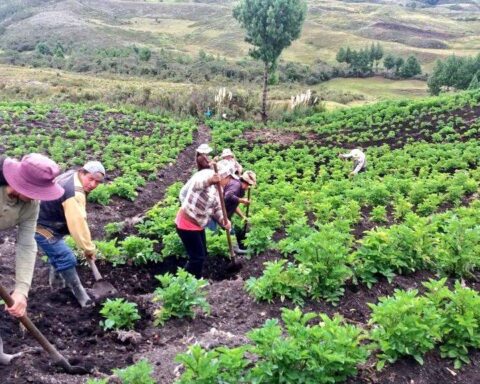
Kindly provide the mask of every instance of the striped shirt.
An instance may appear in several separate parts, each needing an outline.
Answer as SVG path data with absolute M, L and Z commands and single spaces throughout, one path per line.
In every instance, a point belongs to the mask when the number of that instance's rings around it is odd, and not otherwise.
M 185 198 L 182 203 L 182 209 L 188 216 L 196 221 L 200 227 L 205 227 L 212 216 L 217 222 L 222 223 L 224 219 L 217 189 L 215 185 L 209 185 L 209 179 L 216 173 L 211 169 L 206 169 L 196 173 L 187 183 L 188 187 Z

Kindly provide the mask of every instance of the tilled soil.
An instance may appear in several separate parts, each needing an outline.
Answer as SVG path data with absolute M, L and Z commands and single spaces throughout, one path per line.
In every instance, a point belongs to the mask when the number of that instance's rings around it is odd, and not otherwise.
M 194 319 L 172 319 L 161 328 L 153 326 L 153 312 L 156 304 L 152 302 L 152 293 L 157 284 L 154 275 L 164 272 L 160 266 L 146 266 L 141 268 L 125 266 L 115 268 L 105 265 L 100 265 L 101 272 L 120 290 L 120 296 L 137 303 L 142 317 L 135 329 L 141 336 L 140 340 L 120 341 L 115 333 L 103 331 L 99 324 L 101 320 L 97 306 L 90 309 L 80 309 L 67 289 L 55 291 L 43 284 L 47 279 L 47 269 L 44 265 L 37 269 L 30 299 L 29 315 L 48 339 L 72 362 L 93 369 L 92 375 L 103 377 L 110 375 L 113 368 L 123 367 L 145 357 L 153 364 L 158 383 L 172 383 L 179 372 L 178 364 L 174 361 L 175 354 L 186 351 L 189 345 L 198 342 L 206 348 L 221 345 L 235 346 L 247 342 L 246 333 L 253 328 L 262 326 L 266 319 L 280 316 L 282 307 L 294 308 L 290 302 L 256 303 L 243 289 L 245 281 L 249 276 L 258 274 L 258 259 L 244 260 L 244 267 L 237 275 L 225 280 L 210 280 L 207 290 L 211 311 L 210 315 L 200 314 Z M 471 353 L 472 362 L 460 371 L 454 370 L 452 362 L 439 357 L 437 351 L 427 354 L 424 366 L 418 365 L 413 359 L 405 358 L 379 372 L 375 371 L 372 360 L 361 368 L 357 377 L 350 379 L 348 383 L 420 383 L 424 384 L 445 383 L 474 383 L 480 380 L 480 352 Z M 26 354 L 0 370 L 0 383 L 85 383 L 86 377 L 69 375 L 60 372 L 50 364 L 47 354 L 39 350 L 36 343 L 29 335 L 22 332 L 14 319 L 2 312 L 0 316 L 0 328 L 4 338 L 5 347 L 8 352 L 27 350 Z M 395 289 L 421 288 L 421 282 L 433 277 L 430 273 L 418 272 L 412 275 L 396 277 L 391 284 L 383 280 L 370 289 L 364 286 L 347 286 L 344 296 L 336 307 L 321 301 L 308 301 L 302 310 L 331 314 L 341 313 L 350 323 L 366 327 L 370 312 L 367 303 L 375 303 L 380 296 L 391 295 Z M 91 287 L 93 280 L 85 267 L 80 267 L 82 279 L 87 287 Z M 478 289 L 478 283 L 470 283 L 474 288 Z M 265 260 L 275 256 L 265 254 Z M 170 260 L 170 268 L 176 264 Z M 222 263 L 210 262 L 211 266 Z
M 261 327 L 266 319 L 280 316 L 282 307 L 293 307 L 291 302 L 257 303 L 244 291 L 245 281 L 252 276 L 260 276 L 263 270 L 263 263 L 281 257 L 276 251 L 270 251 L 250 259 L 243 259 L 243 269 L 236 273 L 229 272 L 227 260 L 209 259 L 205 267 L 205 273 L 208 280 L 208 300 L 211 306 L 211 314 L 198 314 L 195 319 L 171 319 L 161 328 L 153 325 L 153 313 L 157 304 L 152 302 L 153 292 L 158 285 L 155 276 L 168 271 L 173 272 L 185 261 L 171 258 L 161 264 L 138 267 L 127 265 L 116 267 L 100 264 L 99 268 L 106 280 L 112 282 L 121 296 L 137 304 L 142 317 L 130 338 L 122 342 L 114 332 L 104 332 L 100 324 L 99 305 L 89 309 L 80 309 L 68 289 L 54 290 L 47 286 L 48 267 L 38 259 L 29 301 L 29 316 L 50 341 L 73 363 L 88 367 L 93 373 L 89 376 L 104 377 L 112 374 L 112 369 L 124 367 L 146 357 L 154 367 L 154 376 L 159 384 L 172 384 L 180 372 L 175 356 L 196 342 L 207 348 L 219 345 L 234 346 L 248 342 L 246 335 L 252 328 Z M 429 384 L 446 383 L 467 384 L 480 382 L 480 351 L 471 352 L 471 364 L 465 366 L 459 371 L 454 369 L 451 361 L 440 358 L 436 350 L 425 356 L 425 363 L 422 367 L 412 359 L 405 358 L 379 372 L 375 371 L 373 360 L 361 367 L 357 376 L 350 379 L 347 383 Z M 0 368 L 0 383 L 84 384 L 88 377 L 65 374 L 53 367 L 46 353 L 41 350 L 35 340 L 20 329 L 16 320 L 0 311 L 0 328 L 6 352 L 26 351 L 23 356 L 13 361 L 11 365 Z M 89 212 L 95 239 L 101 236 L 105 222 L 122 221 L 143 212 L 163 197 L 166 187 L 176 180 L 185 180 L 190 173 L 195 146 L 208 139 L 208 130 L 201 127 L 194 144 L 180 155 L 177 163 L 164 172 L 164 178 L 146 187 L 135 203 L 125 202 L 109 207 L 89 206 Z M 350 323 L 365 327 L 371 314 L 367 303 L 376 303 L 379 297 L 392 294 L 395 289 L 420 288 L 422 282 L 434 277 L 431 273 L 417 272 L 408 276 L 396 277 L 392 283 L 382 280 L 370 289 L 365 286 L 356 286 L 347 284 L 344 295 L 336 307 L 322 301 L 308 301 L 302 310 L 330 314 L 341 313 Z M 0 281 L 8 286 L 12 286 L 14 251 L 13 232 L 3 233 L 0 243 Z M 85 286 L 90 288 L 94 282 L 88 267 L 80 266 L 79 271 Z M 478 290 L 480 284 L 473 280 L 467 284 Z

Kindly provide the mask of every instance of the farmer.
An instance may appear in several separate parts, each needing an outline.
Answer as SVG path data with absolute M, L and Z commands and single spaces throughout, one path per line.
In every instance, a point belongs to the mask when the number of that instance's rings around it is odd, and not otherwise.
M 208 154 L 212 152 L 212 148 L 207 144 L 202 144 L 197 148 L 196 153 L 196 160 L 197 168 L 199 171 L 210 168 L 210 160 L 208 156 Z
M 339 154 L 339 157 L 344 159 L 347 158 L 352 158 L 354 162 L 353 169 L 351 173 L 350 171 L 350 176 L 353 176 L 365 171 L 366 169 L 367 162 L 366 161 L 366 156 L 364 152 L 363 152 L 361 148 L 355 148 L 348 153 L 346 154 Z
M 229 221 L 235 212 L 246 222 L 247 218 L 239 208 L 239 204 L 249 205 L 250 201 L 246 198 L 244 198 L 245 192 L 252 186 L 256 186 L 256 174 L 252 171 L 245 171 L 240 178 L 236 177 L 232 177 L 224 189 L 224 193 L 225 205 Z M 243 233 L 233 232 L 236 236 L 237 242 L 233 250 L 238 254 L 244 254 L 248 251 L 240 248 L 244 235 Z
M 238 162 L 235 157 L 231 149 L 227 148 L 222 151 L 221 155 L 221 159 L 224 160 L 228 161 L 232 163 L 234 167 L 236 172 L 235 172 L 238 176 L 242 174 L 243 168 Z
M 16 246 L 15 277 L 15 287 L 11 296 L 15 304 L 5 309 L 9 314 L 18 318 L 25 314 L 27 306 L 27 299 L 32 280 L 37 248 L 34 239 L 35 227 L 39 210 L 39 200 L 54 200 L 63 194 L 63 189 L 58 185 L 54 183 L 54 179 L 60 172 L 58 165 L 47 157 L 39 154 L 30 154 L 23 157 L 21 161 L 9 158 L 0 158 L 0 229 L 12 228 L 18 225 L 18 230 Z M 20 354 L 8 355 L 3 352 L 3 344 L 0 336 L 0 364 L 8 364 L 12 358 Z
M 35 237 L 36 242 L 49 259 L 50 265 L 49 283 L 52 287 L 58 280 L 62 286 L 66 284 L 71 290 L 81 307 L 91 306 L 93 303 L 80 281 L 76 268 L 77 260 L 72 250 L 64 241 L 64 236 L 70 234 L 78 247 L 82 249 L 85 257 L 95 260 L 96 248 L 92 241 L 86 215 L 86 200 L 87 194 L 95 189 L 103 180 L 105 176 L 105 169 L 99 161 L 90 161 L 77 171 L 71 170 L 59 176 L 56 181 L 65 189 L 64 194 L 56 200 L 41 203 L 39 217 Z
M 186 195 L 178 212 L 175 220 L 177 232 L 187 252 L 189 259 L 185 267 L 186 270 L 197 278 L 201 278 L 203 264 L 207 255 L 207 248 L 205 230 L 204 228 L 211 218 L 222 224 L 226 230 L 231 230 L 231 222 L 223 215 L 219 196 L 215 185 L 218 184 L 223 187 L 230 181 L 231 175 L 234 171 L 232 167 L 228 166 L 219 167 L 218 174 L 211 169 L 205 169 L 196 173 L 187 183 L 189 185 Z

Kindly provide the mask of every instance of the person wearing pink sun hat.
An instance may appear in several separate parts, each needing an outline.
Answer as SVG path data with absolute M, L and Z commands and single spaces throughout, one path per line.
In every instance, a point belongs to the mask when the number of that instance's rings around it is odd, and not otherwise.
M 15 287 L 11 295 L 15 303 L 6 309 L 9 314 L 16 317 L 24 316 L 27 306 L 27 299 L 32 279 L 37 249 L 36 243 L 34 239 L 36 223 L 39 212 L 39 200 L 54 200 L 61 196 L 64 192 L 63 188 L 54 182 L 55 177 L 60 174 L 60 168 L 55 162 L 43 155 L 33 153 L 23 157 L 21 161 L 6 157 L 0 157 L 0 230 L 18 227 L 16 246 L 15 275 Z M 8 364 L 13 356 L 4 353 L 0 335 L 0 343 L 2 347 L 0 351 L 0 364 Z

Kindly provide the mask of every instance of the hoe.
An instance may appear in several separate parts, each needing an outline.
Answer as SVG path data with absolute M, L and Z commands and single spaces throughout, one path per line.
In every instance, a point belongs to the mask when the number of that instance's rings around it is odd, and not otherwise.
M 48 352 L 53 361 L 53 364 L 63 369 L 66 373 L 73 374 L 86 374 L 90 372 L 84 367 L 71 365 L 67 359 L 62 355 L 58 351 L 45 337 L 37 327 L 33 323 L 26 314 L 18 318 L 19 320 L 32 335 L 40 344 L 46 352 Z M 7 290 L 0 284 L 0 296 L 4 301 L 8 307 L 12 306 L 14 302 Z

